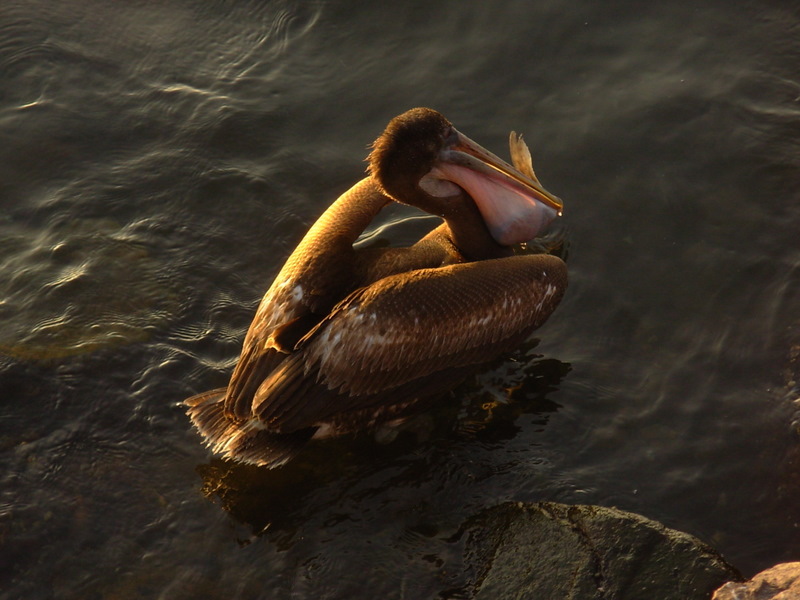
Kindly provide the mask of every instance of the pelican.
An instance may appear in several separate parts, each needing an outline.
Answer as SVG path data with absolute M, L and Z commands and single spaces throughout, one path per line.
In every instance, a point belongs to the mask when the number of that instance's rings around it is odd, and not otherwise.
M 561 200 L 543 188 L 533 171 L 525 143 L 511 132 L 512 166 L 462 134 L 440 112 L 418 107 L 393 118 L 375 142 L 368 157 L 368 175 L 337 199 L 318 219 L 287 260 L 263 298 L 246 335 L 241 354 L 227 387 L 202 393 L 186 400 L 188 415 L 212 451 L 232 460 L 273 468 L 290 461 L 309 440 L 363 430 L 401 421 L 475 370 L 518 345 L 547 320 L 560 301 L 568 284 L 566 266 L 559 258 L 545 254 L 514 254 L 514 247 L 537 236 L 562 210 Z M 380 210 L 395 201 L 443 218 L 443 222 L 410 247 L 356 249 L 353 245 Z

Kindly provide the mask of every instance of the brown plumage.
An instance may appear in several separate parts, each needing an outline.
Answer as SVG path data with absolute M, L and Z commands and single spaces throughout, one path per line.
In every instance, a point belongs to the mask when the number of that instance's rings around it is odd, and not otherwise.
M 246 336 L 240 358 L 227 388 L 203 393 L 186 401 L 191 419 L 214 451 L 240 461 L 275 467 L 292 458 L 309 439 L 372 427 L 418 410 L 420 403 L 451 386 L 476 367 L 514 348 L 549 317 L 566 290 L 566 267 L 560 259 L 547 255 L 513 255 L 513 246 L 536 236 L 561 211 L 561 202 L 543 189 L 534 175 L 526 145 L 512 133 L 514 168 L 459 133 L 441 114 L 429 109 L 413 109 L 393 119 L 375 143 L 369 158 L 369 174 L 330 206 L 294 250 L 263 299 Z M 352 245 L 383 207 L 396 200 L 444 218 L 444 222 L 411 247 L 355 250 Z

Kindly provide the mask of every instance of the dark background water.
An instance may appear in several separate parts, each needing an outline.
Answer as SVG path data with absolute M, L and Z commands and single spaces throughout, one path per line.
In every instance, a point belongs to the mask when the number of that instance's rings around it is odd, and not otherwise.
M 460 525 L 484 508 L 506 500 L 588 503 L 628 509 L 701 537 L 747 575 L 779 561 L 800 559 L 800 457 L 797 412 L 800 341 L 800 5 L 792 2 L 454 2 L 138 2 L 7 0 L 0 5 L 0 478 L 0 595 L 4 598 L 428 598 L 465 588 Z M 363 175 L 366 148 L 392 116 L 418 104 L 438 108 L 472 139 L 505 156 L 508 130 L 523 131 L 544 185 L 565 199 L 566 211 L 555 232 L 564 238 L 572 285 L 561 307 L 532 342 L 499 366 L 469 381 L 390 445 L 365 436 L 314 445 L 287 468 L 272 472 L 232 466 L 208 455 L 178 404 L 185 396 L 226 383 L 256 304 L 289 251 L 328 203 Z M 377 235 L 403 244 L 432 223 L 397 211 L 380 217 Z

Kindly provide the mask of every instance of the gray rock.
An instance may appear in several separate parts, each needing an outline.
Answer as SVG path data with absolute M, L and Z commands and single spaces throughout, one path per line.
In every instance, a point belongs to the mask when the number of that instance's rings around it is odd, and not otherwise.
M 632 513 L 602 507 L 545 503 L 532 504 L 508 503 L 484 511 L 466 524 L 468 535 L 464 558 L 473 575 L 468 595 L 480 600 L 531 599 L 685 600 L 706 599 L 724 582 L 741 579 L 738 572 L 709 547 L 690 535 L 669 529 L 658 523 Z
M 712 600 L 796 600 L 800 598 L 800 562 L 779 564 L 759 573 L 750 580 L 743 583 L 728 582 L 714 593 Z

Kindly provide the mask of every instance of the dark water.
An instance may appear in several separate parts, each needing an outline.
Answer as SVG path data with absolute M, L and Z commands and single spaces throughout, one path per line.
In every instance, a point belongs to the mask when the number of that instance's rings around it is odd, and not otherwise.
M 800 441 L 797 404 L 800 338 L 800 5 L 788 2 L 510 2 L 505 4 L 304 2 L 17 2 L 0 4 L 0 377 L 0 597 L 5 598 L 428 598 L 457 595 L 471 583 L 462 566 L 461 523 L 484 508 L 506 500 L 590 503 L 632 510 L 703 538 L 747 575 L 781 560 L 800 560 Z M 177 403 L 194 392 L 225 384 L 255 306 L 289 251 L 324 207 L 363 174 L 365 150 L 390 117 L 417 104 L 438 108 L 473 139 L 505 156 L 508 130 L 524 131 L 540 178 L 567 203 L 556 233 L 564 237 L 572 284 L 562 306 L 532 342 L 502 364 L 468 382 L 389 445 L 365 436 L 312 446 L 296 462 L 274 473 L 232 466 L 208 456 Z M 399 211 L 383 216 L 374 234 L 400 244 L 432 224 Z

